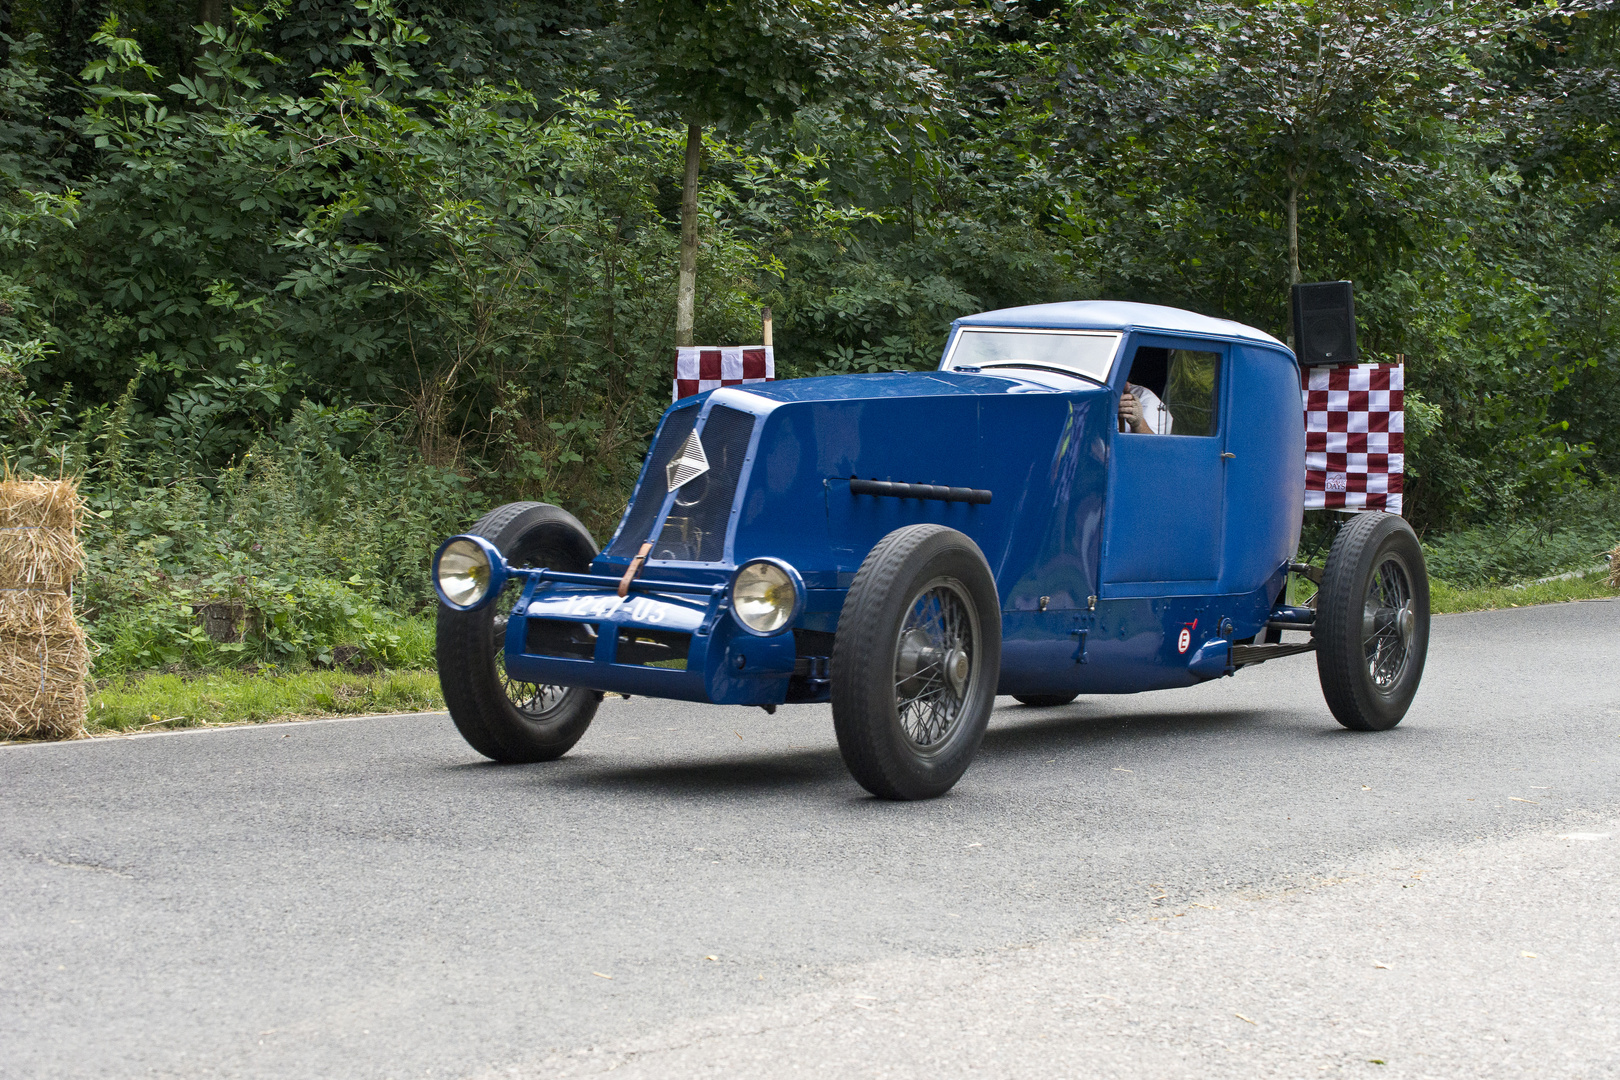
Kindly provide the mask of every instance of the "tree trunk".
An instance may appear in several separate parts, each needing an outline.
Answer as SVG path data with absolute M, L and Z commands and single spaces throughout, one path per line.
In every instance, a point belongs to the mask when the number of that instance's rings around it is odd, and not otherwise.
M 606 306 L 606 351 L 609 362 L 609 370 L 616 398 L 620 387 L 620 369 L 616 348 L 616 306 L 615 253 L 613 245 L 609 244 L 604 251 L 604 278 Z
M 1300 283 L 1302 279 L 1300 271 L 1298 221 L 1298 183 L 1292 183 L 1289 190 L 1287 205 L 1287 225 L 1290 281 L 1291 285 Z
M 676 346 L 689 346 L 693 345 L 696 265 L 698 249 L 697 192 L 700 161 L 702 128 L 697 122 L 688 124 L 681 206 L 681 227 L 676 326 Z

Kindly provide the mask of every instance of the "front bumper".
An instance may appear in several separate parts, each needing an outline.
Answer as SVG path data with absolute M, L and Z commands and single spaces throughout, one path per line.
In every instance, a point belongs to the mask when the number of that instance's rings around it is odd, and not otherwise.
M 729 613 L 729 579 L 714 584 L 636 580 L 626 598 L 617 596 L 617 578 L 514 568 L 509 573 L 527 579 L 506 627 L 505 662 L 508 676 L 521 681 L 720 704 L 773 705 L 786 701 L 796 661 L 795 639 L 790 629 L 765 638 L 745 631 Z

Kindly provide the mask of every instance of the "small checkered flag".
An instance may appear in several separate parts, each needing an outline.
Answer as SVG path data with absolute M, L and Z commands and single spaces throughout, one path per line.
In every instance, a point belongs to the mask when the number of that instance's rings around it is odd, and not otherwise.
M 721 387 L 763 382 L 775 380 L 774 351 L 772 345 L 722 347 L 678 347 L 673 393 L 676 400 Z
M 1365 509 L 1401 514 L 1404 472 L 1404 363 L 1366 364 L 1311 369 L 1304 395 L 1306 427 L 1306 508 Z

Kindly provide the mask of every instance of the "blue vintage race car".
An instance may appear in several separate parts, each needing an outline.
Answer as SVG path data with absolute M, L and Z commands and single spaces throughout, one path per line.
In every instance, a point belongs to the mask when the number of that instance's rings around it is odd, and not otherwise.
M 437 660 L 452 719 L 474 749 L 501 762 L 556 759 L 582 736 L 604 691 L 753 707 L 830 701 L 840 750 L 857 781 L 881 798 L 918 799 L 946 792 L 971 763 L 999 693 L 1035 706 L 1063 705 L 1081 694 L 1126 693 L 1195 684 L 1286 654 L 1315 650 L 1325 699 L 1341 724 L 1364 731 L 1392 728 L 1405 714 L 1422 674 L 1429 627 L 1427 571 L 1414 533 L 1398 515 L 1359 513 L 1339 528 L 1323 570 L 1294 563 L 1302 522 L 1304 440 L 1299 367 L 1291 350 L 1261 330 L 1176 309 L 1134 303 L 1072 302 L 993 311 L 955 322 L 937 371 L 827 377 L 723 388 L 676 402 L 664 415 L 622 523 L 604 551 L 566 510 L 537 502 L 503 505 L 436 552 Z M 1320 586 L 1307 606 L 1284 603 L 1291 569 Z M 1281 643 L 1283 630 L 1309 631 L 1309 641 Z

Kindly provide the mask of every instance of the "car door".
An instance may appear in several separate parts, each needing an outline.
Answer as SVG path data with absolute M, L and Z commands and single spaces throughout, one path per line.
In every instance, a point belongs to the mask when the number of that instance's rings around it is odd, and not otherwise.
M 1223 342 L 1158 335 L 1133 335 L 1112 388 L 1122 394 L 1128 381 L 1159 395 L 1171 418 L 1169 434 L 1114 433 L 1110 459 L 1110 476 L 1101 564 L 1103 597 L 1212 593 L 1221 571 L 1225 513 L 1224 464 L 1229 347 Z

